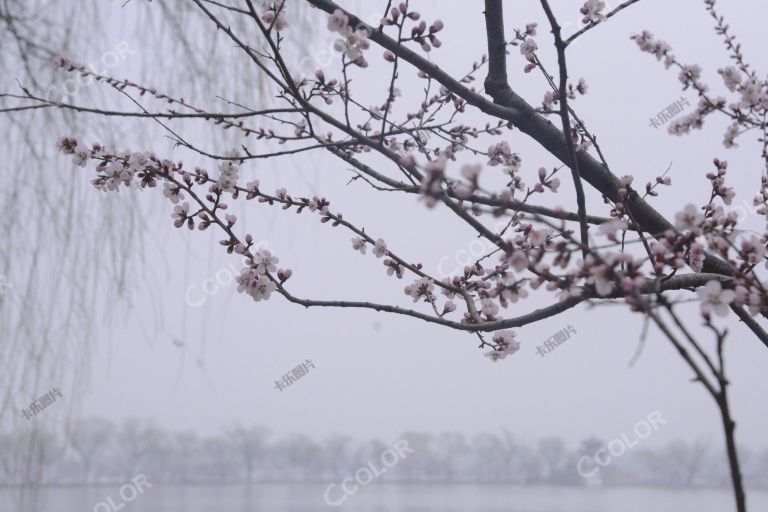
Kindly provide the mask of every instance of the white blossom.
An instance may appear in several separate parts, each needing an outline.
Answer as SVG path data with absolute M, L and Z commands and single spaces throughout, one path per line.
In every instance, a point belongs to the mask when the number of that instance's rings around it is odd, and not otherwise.
M 365 240 L 359 237 L 355 237 L 351 239 L 353 248 L 354 249 L 358 251 L 362 254 L 366 254 L 366 244 Z
M 701 302 L 702 311 L 713 311 L 717 315 L 723 317 L 727 316 L 729 309 L 729 305 L 735 298 L 735 294 L 734 290 L 724 289 L 719 281 L 713 280 L 707 282 L 705 286 L 697 290 L 697 294 Z
M 584 24 L 604 21 L 607 17 L 601 12 L 605 9 L 606 5 L 605 1 L 601 0 L 587 0 L 580 11 L 584 16 L 582 20 Z
M 692 204 L 687 204 L 682 212 L 678 212 L 676 215 L 676 228 L 680 230 L 697 230 L 704 218 L 699 208 Z
M 383 239 L 380 238 L 376 240 L 374 247 L 373 253 L 378 259 L 387 254 L 387 248 L 386 244 Z

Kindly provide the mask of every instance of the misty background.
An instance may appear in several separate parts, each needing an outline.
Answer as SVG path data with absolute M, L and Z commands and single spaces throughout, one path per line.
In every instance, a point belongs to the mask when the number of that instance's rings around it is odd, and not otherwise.
M 611 437 L 628 430 L 651 411 L 661 411 L 670 424 L 648 443 L 684 438 L 720 442 L 719 423 L 708 399 L 690 380 L 691 375 L 668 342 L 651 331 L 638 362 L 628 366 L 637 348 L 643 319 L 617 307 L 578 308 L 519 330 L 524 347 L 515 359 L 492 365 L 482 354 L 471 336 L 384 314 L 341 310 L 303 310 L 280 300 L 254 304 L 231 285 L 221 285 L 197 307 L 187 306 L 184 294 L 199 302 L 204 280 L 239 262 L 217 248 L 218 236 L 174 230 L 162 198 L 146 194 L 138 199 L 156 208 L 145 247 L 145 262 L 134 276 L 138 298 L 104 328 L 92 363 L 90 385 L 82 394 L 83 413 L 118 419 L 135 416 L 155 419 L 164 426 L 212 433 L 234 421 L 261 423 L 276 431 L 296 431 L 319 436 L 340 432 L 363 436 L 391 437 L 404 430 L 458 430 L 468 434 L 505 427 L 524 437 L 561 436 L 573 443 L 589 435 Z M 634 174 L 639 181 L 651 179 L 671 165 L 672 186 L 654 201 L 663 214 L 673 215 L 684 201 L 702 200 L 707 195 L 706 173 L 715 154 L 728 159 L 738 200 L 751 200 L 760 163 L 755 152 L 721 149 L 718 120 L 687 137 L 674 137 L 650 126 L 649 118 L 682 96 L 675 74 L 639 52 L 628 36 L 649 27 L 686 61 L 703 63 L 710 83 L 719 87 L 715 70 L 727 60 L 701 2 L 646 2 L 640 2 L 572 47 L 572 75 L 586 78 L 591 90 L 576 106 L 597 135 L 614 167 Z M 348 182 L 335 158 L 314 154 L 244 165 L 248 177 L 259 177 L 265 189 L 285 187 L 293 194 L 323 194 L 342 212 L 396 247 L 407 247 L 407 255 L 435 269 L 445 255 L 456 269 L 473 238 L 468 232 L 454 231 L 447 211 L 427 210 L 414 200 L 394 200 Z M 314 219 L 285 214 L 278 209 L 251 207 L 242 219 L 294 273 L 294 287 L 315 297 L 403 299 L 403 282 L 391 280 L 376 266 L 350 249 L 347 233 L 326 229 Z M 734 324 L 729 353 L 734 414 L 739 421 L 739 440 L 757 447 L 768 446 L 764 372 L 768 354 Z M 450 71 L 464 71 L 485 52 L 482 38 L 448 38 L 433 57 Z M 751 5 L 749 10 L 724 6 L 749 58 L 762 47 L 760 31 L 753 22 L 762 6 Z M 442 5 L 439 10 L 447 26 L 461 27 L 469 33 L 483 33 L 482 10 Z M 318 369 L 281 393 L 273 382 L 309 357 Z M 509 29 L 536 20 L 544 27 L 539 6 L 533 3 L 507 12 Z M 544 358 L 534 349 L 570 323 L 578 333 Z M 530 102 L 539 99 L 541 79 L 519 73 L 512 82 Z M 518 133 L 510 141 L 532 165 L 546 165 L 540 151 Z M 510 71 L 519 71 L 524 62 L 513 52 L 509 59 Z M 332 38 L 321 25 L 317 35 L 323 50 Z M 170 151 L 160 136 L 149 146 L 159 153 Z M 578 16 L 566 1 L 558 3 L 559 12 Z M 61 171 L 83 180 L 61 157 Z M 744 226 L 759 226 L 760 219 L 747 213 Z M 125 38 L 142 55 L 141 39 Z M 423 12 L 433 11 L 437 4 L 424 2 Z

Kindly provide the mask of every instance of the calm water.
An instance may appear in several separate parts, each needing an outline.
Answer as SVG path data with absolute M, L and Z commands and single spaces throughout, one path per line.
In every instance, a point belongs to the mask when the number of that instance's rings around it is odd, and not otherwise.
M 332 507 L 326 504 L 323 497 L 326 486 L 317 484 L 291 485 L 268 484 L 252 486 L 156 486 L 146 489 L 144 494 L 129 502 L 121 500 L 118 487 L 54 488 L 41 491 L 38 505 L 18 503 L 16 494 L 5 492 L 0 496 L 0 512 L 129 512 L 314 512 L 334 510 L 362 512 L 671 512 L 728 512 L 734 510 L 730 494 L 722 490 L 587 489 L 527 488 L 496 485 L 408 485 L 383 484 L 366 486 L 340 506 Z M 763 512 L 768 510 L 768 492 L 751 491 L 750 496 L 750 511 Z M 114 508 L 105 502 L 111 496 Z

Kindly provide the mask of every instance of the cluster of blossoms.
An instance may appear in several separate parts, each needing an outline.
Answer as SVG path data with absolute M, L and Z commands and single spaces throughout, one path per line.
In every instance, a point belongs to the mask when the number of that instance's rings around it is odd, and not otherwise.
M 537 43 L 535 41 L 532 37 L 528 37 L 520 45 L 520 53 L 525 57 L 528 62 L 523 70 L 527 73 L 531 71 L 536 68 L 536 57 L 535 53 L 538 49 Z M 534 32 L 535 34 L 535 27 Z
M 421 277 L 412 284 L 405 287 L 405 293 L 413 298 L 413 302 L 417 302 L 418 300 L 423 298 L 425 302 L 434 303 L 436 299 L 434 293 L 434 283 L 429 277 Z
M 712 187 L 712 200 L 701 209 L 689 204 L 676 217 L 676 231 L 671 231 L 649 244 L 650 255 L 646 258 L 619 251 L 592 252 L 570 269 L 571 254 L 579 251 L 565 230 L 560 241 L 550 229 L 538 229 L 517 219 L 510 222 L 517 236 L 506 241 L 509 248 L 502 251 L 499 265 L 485 269 L 479 262 L 464 268 L 464 276 L 455 276 L 446 284 L 478 294 L 478 318 L 465 311 L 462 323 L 473 323 L 499 320 L 499 309 L 528 296 L 527 287 L 534 290 L 542 286 L 551 291 L 558 291 L 561 300 L 583 296 L 586 291 L 599 297 L 624 296 L 635 309 L 650 307 L 648 291 L 658 279 L 677 273 L 688 264 L 697 272 L 702 271 L 706 249 L 714 250 L 738 270 L 730 282 L 711 281 L 699 291 L 701 309 L 704 316 L 728 314 L 730 305 L 746 306 L 753 315 L 765 311 L 768 303 L 763 285 L 750 270 L 766 261 L 766 236 L 736 239 L 736 216 L 711 203 L 718 198 L 726 205 L 731 204 L 734 193 L 725 183 L 727 163 L 715 159 L 716 172 L 707 175 Z M 597 233 L 618 244 L 630 226 L 623 202 L 636 192 L 632 189 L 633 177 L 625 176 L 620 180 L 619 199 L 613 204 L 612 220 L 599 226 Z M 446 162 L 444 158 L 426 164 L 422 192 L 432 206 L 443 191 Z M 505 142 L 489 148 L 489 165 L 510 167 L 512 175 L 519 170 L 520 161 Z M 404 290 L 416 303 L 421 299 L 435 306 L 434 283 L 429 277 L 420 277 Z M 460 170 L 467 182 L 453 186 L 459 197 L 479 188 L 478 182 L 483 166 L 466 164 Z M 512 333 L 497 335 L 496 348 L 487 355 L 495 361 L 519 350 Z M 658 176 L 654 183 L 646 183 L 646 195 L 656 196 L 656 186 L 670 186 L 672 181 L 666 176 Z M 539 186 L 556 190 L 560 182 L 539 169 Z M 352 247 L 364 253 L 366 244 L 362 238 L 354 238 Z M 456 310 L 456 305 L 449 300 L 441 316 Z M 514 277 L 512 270 L 517 273 L 532 271 L 534 278 Z M 768 184 L 765 193 L 756 199 L 756 204 L 764 204 L 768 197 Z M 456 292 L 441 286 L 444 294 L 452 299 Z M 553 267 L 566 270 L 565 274 L 553 275 Z M 551 264 L 544 261 L 546 255 L 554 256 Z M 652 275 L 642 269 L 650 263 Z
M 479 179 L 483 169 L 482 164 L 464 164 L 460 169 L 460 175 L 464 180 L 447 179 L 446 174 L 447 163 L 449 158 L 446 154 L 441 154 L 422 167 L 423 173 L 420 189 L 422 199 L 429 208 L 433 208 L 444 193 L 444 184 L 448 183 L 450 189 L 458 199 L 467 199 L 476 191 L 480 189 Z M 487 154 L 489 159 L 487 163 L 490 166 L 502 166 L 504 173 L 510 177 L 507 188 L 502 191 L 502 198 L 511 199 L 516 190 L 523 191 L 527 188 L 520 175 L 522 160 L 518 154 L 512 152 L 509 145 L 506 141 L 502 141 L 489 147 Z M 550 174 L 543 166 L 538 172 L 539 181 L 528 190 L 528 194 L 541 193 L 548 189 L 556 193 L 560 185 L 560 179 L 554 176 L 557 169 Z M 400 161 L 403 165 L 410 168 L 416 166 L 415 161 L 410 155 Z
M 710 180 L 712 191 L 712 198 L 718 197 L 727 205 L 731 205 L 732 201 L 735 196 L 735 190 L 725 185 L 725 177 L 728 165 L 727 162 L 719 159 L 714 159 L 714 164 L 716 168 L 716 172 L 711 172 L 706 174 L 707 179 Z
M 164 169 L 173 168 L 174 164 L 169 161 L 158 161 L 154 156 L 147 152 L 118 154 L 99 144 L 94 144 L 91 149 L 79 142 L 75 138 L 66 136 L 59 139 L 56 146 L 62 153 L 72 156 L 73 164 L 84 168 L 90 159 L 95 159 L 100 161 L 97 171 L 98 175 L 92 182 L 95 188 L 104 191 L 117 191 L 121 185 L 129 188 L 134 182 L 134 177 L 138 176 L 141 181 L 142 186 L 155 186 L 156 182 L 150 171 L 151 167 L 160 167 Z
M 462 166 L 460 173 L 467 180 L 466 182 L 460 181 L 454 184 L 453 189 L 457 197 L 464 199 L 470 197 L 473 192 L 479 188 L 479 178 L 483 168 L 481 164 L 466 164 Z
M 661 276 L 665 265 L 674 270 L 682 268 L 686 261 L 697 272 L 703 271 L 706 248 L 725 259 L 734 272 L 730 282 L 726 284 L 714 280 L 697 290 L 701 303 L 702 313 L 707 320 L 712 313 L 720 316 L 726 316 L 731 306 L 746 306 L 752 315 L 766 313 L 768 302 L 765 283 L 761 282 L 755 271 L 756 266 L 765 262 L 768 231 L 760 235 L 741 233 L 735 229 L 739 219 L 736 212 L 728 212 L 713 203 L 716 198 L 726 205 L 731 205 L 736 192 L 725 184 L 727 162 L 715 159 L 716 172 L 707 173 L 712 189 L 710 201 L 701 208 L 690 204 L 676 215 L 676 227 L 680 234 L 670 233 L 651 245 L 656 273 Z M 669 127 L 670 134 L 681 135 L 702 127 L 707 116 L 716 112 L 722 112 L 732 120 L 724 135 L 723 144 L 726 148 L 735 147 L 737 136 L 751 129 L 760 129 L 765 139 L 765 116 L 768 112 L 768 81 L 759 79 L 744 62 L 740 46 L 730 34 L 723 18 L 714 12 L 714 0 L 706 0 L 707 7 L 717 23 L 717 32 L 723 36 L 731 58 L 738 65 L 722 67 L 718 70 L 726 89 L 738 97 L 729 103 L 724 97 L 713 97 L 708 94 L 709 87 L 701 81 L 702 68 L 696 65 L 683 65 L 676 60 L 668 44 L 658 40 L 648 31 L 632 36 L 642 51 L 654 54 L 659 61 L 663 58 L 666 67 L 676 66 L 680 71 L 678 77 L 684 90 L 691 88 L 699 94 L 699 102 L 694 112 L 676 119 Z M 768 211 L 763 205 L 768 197 L 765 193 L 768 177 L 763 175 L 761 192 L 754 200 L 754 205 L 759 207 L 757 213 L 765 215 Z
M 230 193 L 235 198 L 242 189 L 238 189 L 238 154 L 234 151 L 226 153 L 226 159 L 219 166 L 220 176 L 215 180 L 210 178 L 205 170 L 198 168 L 192 173 L 185 170 L 183 164 L 160 159 L 148 152 L 132 152 L 118 153 L 95 143 L 90 149 L 72 137 L 62 137 L 56 146 L 65 154 L 72 156 L 75 164 L 84 168 L 88 160 L 97 160 L 96 177 L 91 183 L 100 191 L 117 191 L 121 185 L 139 189 L 156 187 L 160 181 L 163 185 L 163 194 L 174 206 L 171 216 L 175 227 L 180 228 L 186 225 L 190 229 L 198 228 L 203 231 L 216 222 L 223 224 L 230 233 L 238 219 L 233 215 L 223 212 L 223 220 L 216 221 L 217 211 L 227 211 L 228 205 L 221 201 L 224 193 Z M 229 252 L 246 256 L 246 266 L 237 278 L 239 292 L 247 293 L 256 301 L 267 300 L 277 288 L 277 282 L 273 276 L 276 272 L 278 282 L 284 282 L 292 276 L 291 270 L 277 268 L 278 259 L 267 250 L 260 250 L 251 255 L 249 251 L 253 245 L 253 237 L 247 233 L 242 244 L 232 236 L 220 242 Z M 193 212 L 189 202 L 179 202 L 185 198 L 184 192 L 204 183 L 209 185 L 205 198 L 209 205 L 201 201 L 199 210 Z M 327 201 L 315 197 L 302 206 L 327 216 Z M 258 181 L 249 182 L 245 191 L 249 200 L 259 195 Z
M 700 98 L 699 102 L 692 113 L 680 116 L 671 122 L 668 129 L 669 133 L 675 135 L 683 135 L 690 132 L 693 129 L 702 129 L 706 116 L 725 106 L 726 101 L 722 98 L 717 98 L 714 103 L 708 99 L 704 98 Z M 726 147 L 732 147 L 735 134 L 730 134 L 730 142 Z
M 602 0 L 587 0 L 584 5 L 580 9 L 580 11 L 584 16 L 581 22 L 585 24 L 602 22 L 607 18 L 602 12 L 606 7 L 606 3 Z
M 428 162 L 424 167 L 424 176 L 420 186 L 421 196 L 428 208 L 432 208 L 437 205 L 438 198 L 442 195 L 443 191 L 442 185 L 445 179 L 445 172 L 447 163 L 447 159 L 443 157 Z
M 360 67 L 366 68 L 369 64 L 362 53 L 369 48 L 368 33 L 366 29 L 361 27 L 356 29 L 349 24 L 349 17 L 338 9 L 328 17 L 328 27 L 330 31 L 338 33 L 341 37 L 334 42 L 334 49 L 344 55 L 353 63 Z
M 671 46 L 667 43 L 660 40 L 656 40 L 652 33 L 647 30 L 643 30 L 640 35 L 636 34 L 631 37 L 637 44 L 641 51 L 649 53 L 655 56 L 659 61 L 664 58 L 665 67 L 669 68 L 674 64 L 675 60 L 671 52 Z
M 235 192 L 238 183 L 239 175 L 239 165 L 236 159 L 241 155 L 236 151 L 225 152 L 226 160 L 222 161 L 219 165 L 220 176 L 217 182 L 222 191 L 231 193 Z
M 261 17 L 264 22 L 278 30 L 283 30 L 287 25 L 285 13 L 285 0 L 261 0 L 261 4 L 262 12 Z
M 253 257 L 246 260 L 246 267 L 236 279 L 238 286 L 238 291 L 250 295 L 254 301 L 268 300 L 272 292 L 277 289 L 277 284 L 270 279 L 269 273 L 274 273 L 277 269 L 278 258 L 272 256 L 269 250 L 263 249 L 256 252 Z
M 591 287 L 597 296 L 606 297 L 616 293 L 626 294 L 631 305 L 643 288 L 650 284 L 652 278 L 640 270 L 646 260 L 622 252 L 591 254 L 565 275 L 557 276 L 550 275 L 550 265 L 542 260 L 546 254 L 556 254 L 553 265 L 566 269 L 573 249 L 565 240 L 555 243 L 552 231 L 547 229 L 535 229 L 532 225 L 515 222 L 514 226 L 519 236 L 507 242 L 516 249 L 503 252 L 500 266 L 486 270 L 478 264 L 467 268 L 463 277 L 455 277 L 453 284 L 475 292 L 479 295 L 480 321 L 498 321 L 499 305 L 505 307 L 528 295 L 526 286 L 535 289 L 543 285 L 550 291 L 560 290 L 560 299 L 582 296 L 586 287 Z M 675 273 L 687 263 L 700 272 L 706 245 L 728 257 L 736 219 L 710 204 L 701 209 L 690 205 L 677 215 L 676 227 L 681 233 L 670 232 L 650 245 L 654 261 L 653 270 L 656 276 L 664 276 L 667 269 Z M 729 304 L 746 305 L 754 315 L 765 309 L 763 286 L 745 271 L 741 273 L 724 289 L 719 282 L 707 285 L 706 292 L 700 292 L 702 312 L 707 317 L 713 312 L 718 315 L 727 314 Z M 260 268 L 257 262 L 244 271 L 241 284 L 257 299 L 268 297 L 275 285 L 259 271 L 274 271 L 268 267 Z M 744 264 L 753 266 L 765 260 L 765 239 L 742 240 L 738 256 Z M 708 175 L 713 189 L 712 198 L 719 198 L 728 205 L 734 193 L 724 182 L 727 163 L 715 160 L 717 171 Z M 434 283 L 429 277 L 419 277 L 414 283 L 406 287 L 404 292 L 416 302 L 422 300 L 435 306 Z M 614 206 L 614 220 L 600 226 L 598 232 L 614 242 L 618 241 L 617 233 L 627 231 L 628 222 L 624 215 L 622 201 L 617 201 Z M 352 241 L 353 248 L 365 254 L 368 244 L 372 244 L 374 256 L 381 258 L 389 254 L 383 239 L 371 241 L 356 236 Z M 516 159 L 504 144 L 488 152 L 496 165 L 516 165 Z M 462 168 L 462 174 L 471 184 L 476 184 L 482 167 L 468 164 Z M 494 351 L 490 357 L 497 361 L 520 348 L 515 342 Z M 389 275 L 403 276 L 403 266 L 387 257 L 384 262 Z M 328 202 L 314 197 L 306 204 L 309 209 L 328 213 Z M 620 198 L 627 198 L 632 192 L 632 176 L 621 178 Z M 506 269 L 523 272 L 532 268 L 537 277 L 530 279 L 516 279 Z M 427 176 L 443 177 L 446 162 L 442 158 Z M 557 184 L 543 169 L 539 171 L 540 181 L 556 190 Z M 657 176 L 656 185 L 647 184 L 646 191 L 650 194 L 657 185 L 670 185 L 670 179 Z M 456 305 L 448 300 L 441 316 L 456 310 Z M 478 319 L 465 312 L 463 323 L 476 323 Z M 178 219 L 182 222 L 188 214 L 187 208 L 183 207 Z M 277 196 L 291 200 L 285 191 L 278 191 Z M 454 294 L 443 287 L 443 292 L 451 298 Z M 738 261 L 730 260 L 735 267 L 740 266 Z M 720 293 L 713 290 L 720 285 Z M 703 243 L 696 239 L 703 236 Z M 727 230 L 729 237 L 722 236 Z
M 493 338 L 492 338 L 497 347 L 485 354 L 488 357 L 495 362 L 504 359 L 509 355 L 516 353 L 520 348 L 520 342 L 515 340 L 516 334 L 515 332 L 508 330 L 494 332 Z
M 761 79 L 753 72 L 747 73 L 745 68 L 730 66 L 717 69 L 727 90 L 737 95 L 736 99 L 730 103 L 722 96 L 713 97 L 708 94 L 709 86 L 701 81 L 702 69 L 697 65 L 685 65 L 678 62 L 672 53 L 670 45 L 655 38 L 648 30 L 632 36 L 641 50 L 655 55 L 658 60 L 664 59 L 664 64 L 668 68 L 674 65 L 680 69 L 678 77 L 685 90 L 692 88 L 699 94 L 699 101 L 696 108 L 693 112 L 677 118 L 669 125 L 668 132 L 675 135 L 687 134 L 693 129 L 701 129 L 707 116 L 715 112 L 723 112 L 734 121 L 727 127 L 722 144 L 727 148 L 736 147 L 735 139 L 749 129 L 763 126 L 763 119 L 768 111 L 768 80 Z M 727 37 L 734 59 L 740 62 L 739 46 Z
M 707 175 L 712 187 L 711 201 L 702 208 L 688 204 L 676 217 L 676 231 L 671 230 L 658 239 L 649 241 L 649 253 L 644 257 L 621 251 L 605 250 L 591 253 L 571 267 L 571 254 L 579 251 L 566 230 L 558 242 L 550 229 L 536 229 L 530 224 L 514 220 L 510 224 L 518 235 L 505 241 L 509 248 L 502 251 L 499 265 L 486 269 L 478 262 L 464 268 L 464 276 L 454 276 L 449 284 L 472 291 L 479 296 L 478 311 L 483 322 L 499 320 L 499 306 L 505 308 L 528 295 L 526 288 L 536 289 L 542 286 L 551 291 L 557 291 L 561 300 L 592 293 L 598 297 L 623 296 L 634 308 L 643 309 L 653 303 L 647 295 L 656 281 L 680 272 L 688 264 L 696 273 L 703 270 L 705 250 L 712 250 L 727 261 L 736 271 L 733 277 L 723 282 L 714 281 L 706 286 L 706 298 L 700 291 L 702 313 L 707 319 L 713 313 L 720 316 L 728 313 L 727 305 L 746 306 L 753 315 L 766 311 L 768 304 L 765 283 L 761 283 L 751 269 L 766 262 L 768 236 L 742 236 L 734 229 L 738 220 L 735 212 L 726 213 L 723 207 L 714 205 L 712 201 L 719 199 L 726 205 L 731 203 L 734 193 L 725 183 L 727 163 L 715 159 L 716 172 Z M 623 202 L 636 192 L 632 188 L 633 177 L 626 176 L 621 179 L 619 198 L 612 211 L 613 219 L 599 226 L 596 233 L 619 245 L 629 225 Z M 499 166 L 511 154 L 503 146 L 489 153 Z M 672 184 L 667 176 L 658 176 L 654 185 L 647 183 L 646 190 L 647 195 L 656 195 L 655 186 Z M 428 281 L 422 278 L 405 291 L 415 299 Z M 479 168 L 464 168 L 465 177 L 471 182 L 477 178 Z M 535 273 L 533 278 L 518 278 L 511 274 L 512 269 L 517 273 L 529 271 Z M 463 323 L 476 323 L 478 319 L 465 312 Z M 768 191 L 755 202 L 762 205 L 768 196 Z M 553 275 L 555 267 L 566 270 L 565 274 Z M 546 255 L 553 256 L 552 263 L 544 260 Z M 453 297 L 453 292 L 443 289 L 444 294 Z M 547 173 L 540 171 L 540 178 Z
M 546 92 L 545 93 L 540 112 L 546 114 L 555 112 L 555 106 L 560 102 L 560 95 L 559 90 L 551 90 Z M 587 94 L 588 86 L 585 80 L 581 77 L 575 87 L 569 83 L 566 93 L 568 99 L 576 99 L 576 94 L 585 95 Z
M 518 154 L 512 152 L 510 146 L 505 140 L 489 147 L 488 152 L 489 159 L 488 166 L 502 166 L 503 172 L 509 175 L 511 179 L 511 187 L 519 190 L 523 190 L 525 185 L 518 173 L 521 167 L 522 160 Z
M 487 167 L 500 167 L 510 180 L 499 194 L 481 188 L 482 164 L 463 164 L 458 180 L 446 177 L 447 163 L 467 148 L 476 155 L 484 152 L 469 143 L 483 134 L 501 135 L 502 122 L 480 129 L 458 123 L 440 131 L 441 143 L 431 144 L 428 128 L 401 134 L 376 120 L 391 119 L 390 126 L 400 126 L 391 118 L 393 101 L 401 94 L 393 78 L 384 104 L 368 108 L 359 106 L 367 118 L 348 124 L 396 154 L 403 170 L 424 170 L 419 190 L 428 207 L 457 198 L 456 206 L 476 218 L 488 213 L 504 218 L 506 225 L 495 238 L 486 236 L 493 249 L 452 278 L 435 280 L 422 270 L 422 265 L 407 263 L 390 251 L 382 238 L 374 239 L 331 212 L 326 198 L 292 198 L 284 188 L 269 196 L 260 192 L 258 180 L 239 186 L 242 157 L 237 151 L 228 152 L 218 167 L 218 177 L 210 178 L 205 170 L 185 171 L 180 163 L 158 159 L 150 153 L 115 153 L 95 144 L 91 149 L 70 138 L 63 138 L 58 146 L 82 168 L 90 158 L 99 161 L 94 185 L 101 190 L 117 190 L 122 186 L 142 188 L 163 184 L 163 193 L 174 205 L 172 216 L 174 226 L 204 229 L 215 223 L 229 234 L 220 244 L 245 258 L 245 267 L 237 278 L 238 290 L 261 302 L 275 292 L 288 294 L 281 284 L 291 276 L 290 270 L 277 269 L 278 260 L 267 250 L 253 252 L 250 234 L 241 243 L 231 231 L 237 219 L 225 211 L 224 194 L 245 198 L 318 213 L 324 222 L 345 226 L 355 233 L 351 248 L 365 255 L 370 245 L 374 256 L 382 260 L 388 274 L 402 280 L 407 270 L 417 277 L 403 291 L 415 302 L 427 302 L 439 318 L 458 310 L 452 299 L 459 295 L 467 305 L 461 323 L 478 324 L 502 320 L 502 311 L 539 289 L 556 293 L 560 300 L 623 297 L 638 311 L 653 306 L 656 287 L 688 265 L 697 272 L 703 270 L 707 250 L 729 261 L 735 276 L 711 281 L 698 291 L 703 316 L 727 314 L 730 305 L 747 306 L 753 315 L 767 310 L 768 296 L 753 270 L 766 260 L 766 236 L 743 237 L 735 229 L 736 219 L 712 201 L 732 204 L 733 190 L 725 184 L 726 164 L 716 160 L 717 171 L 708 175 L 713 190 L 709 203 L 701 207 L 689 205 L 676 216 L 676 229 L 643 244 L 646 254 L 631 255 L 623 249 L 632 221 L 625 206 L 635 192 L 631 175 L 621 178 L 617 200 L 612 203 L 611 219 L 593 231 L 612 242 L 608 248 L 592 245 L 585 255 L 567 225 L 536 228 L 521 211 L 511 213 L 506 201 L 525 203 L 533 193 L 557 192 L 561 181 L 544 167 L 538 168 L 538 181 L 529 188 L 522 180 L 522 158 L 502 139 L 487 148 Z M 701 97 L 696 113 L 679 125 L 681 130 L 699 127 L 704 116 L 725 106 L 725 100 L 707 98 L 700 67 L 679 65 L 669 46 L 645 32 L 634 37 L 641 49 L 680 68 L 682 87 L 698 91 Z M 380 23 L 399 28 L 398 43 L 416 42 L 425 52 L 442 45 L 436 35 L 444 28 L 440 19 L 429 25 L 401 2 Z M 340 36 L 333 47 L 344 55 L 344 65 L 368 66 L 363 53 L 369 48 L 369 33 L 339 8 L 327 18 L 328 29 Z M 768 108 L 768 86 L 745 71 L 730 66 L 719 71 L 727 88 L 741 98 L 729 108 L 758 113 Z M 462 113 L 466 102 L 443 86 L 432 97 L 425 97 L 418 110 L 407 115 L 407 121 L 421 126 L 435 121 L 435 112 L 452 103 L 454 114 Z M 313 79 L 301 80 L 300 88 L 312 83 L 308 98 L 318 95 L 330 104 L 333 97 L 349 98 L 348 80 L 327 80 L 320 69 Z M 537 60 L 536 24 L 528 24 L 513 43 L 527 60 L 526 71 L 545 66 Z M 549 91 L 544 99 L 542 113 L 553 114 L 555 104 L 587 93 L 587 83 L 582 79 L 560 91 Z M 498 331 L 493 336 L 493 350 L 486 355 L 495 362 L 521 349 L 513 331 Z M 277 31 L 285 27 L 284 1 L 262 1 L 262 19 Z M 581 9 L 584 24 L 603 22 L 606 1 L 587 0 Z M 315 137 L 305 119 L 293 124 L 295 139 L 317 138 L 317 142 L 334 143 L 332 133 Z M 352 157 L 371 149 L 370 144 L 355 142 L 338 150 Z M 580 150 L 587 146 L 585 129 L 577 125 L 571 133 Z M 663 176 L 646 185 L 646 195 L 655 196 L 657 185 L 670 185 L 670 179 Z M 760 202 L 768 218 L 768 178 L 764 179 Z M 440 313 L 435 294 L 436 285 L 448 299 Z M 198 185 L 208 185 L 204 201 L 191 188 Z M 726 137 L 732 144 L 739 132 L 735 123 Z M 391 50 L 384 53 L 384 60 L 395 63 L 398 58 Z M 430 160 L 423 165 L 415 163 L 420 153 Z M 413 21 L 409 37 L 404 26 Z M 475 79 L 469 74 L 461 82 L 468 83 Z M 432 79 L 422 72 L 420 78 Z
M 538 46 L 533 38 L 537 35 L 537 23 L 528 23 L 523 31 L 519 29 L 515 30 L 516 39 L 510 43 L 513 46 L 519 46 L 520 52 L 525 58 L 528 61 L 524 68 L 524 72 L 528 73 L 537 67 L 536 54 L 534 53 L 538 50 Z
M 739 94 L 739 99 L 731 104 L 729 108 L 735 111 L 747 111 L 752 110 L 764 113 L 768 108 L 768 81 L 759 79 L 755 74 L 746 75 L 740 70 L 733 66 L 728 66 L 717 70 L 721 76 L 726 87 L 730 92 Z M 702 84 L 703 91 L 707 91 L 707 87 Z

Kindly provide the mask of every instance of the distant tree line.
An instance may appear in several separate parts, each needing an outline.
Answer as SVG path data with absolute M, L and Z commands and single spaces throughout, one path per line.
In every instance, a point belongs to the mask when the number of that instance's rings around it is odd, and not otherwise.
M 381 454 L 392 444 L 379 440 L 355 441 L 350 436 L 335 434 L 319 441 L 301 434 L 275 435 L 263 426 L 233 426 L 212 437 L 202 437 L 192 432 L 167 431 L 148 421 L 130 419 L 118 424 L 108 420 L 93 418 L 79 420 L 60 430 L 33 425 L 0 435 L 0 485 L 75 485 L 123 482 L 142 472 L 155 483 L 211 483 L 338 480 L 350 476 L 359 468 L 379 463 Z M 602 485 L 697 486 L 729 486 L 729 477 L 720 449 L 700 441 L 675 441 L 657 450 L 640 443 L 601 467 L 590 464 L 587 478 L 577 469 L 579 461 L 607 445 L 603 440 L 587 438 L 577 446 L 569 447 L 561 438 L 549 437 L 527 444 L 503 429 L 500 433 L 481 433 L 471 437 L 455 432 L 439 433 L 405 432 L 398 439 L 406 440 L 413 453 L 382 475 L 382 480 L 408 482 L 470 482 L 573 486 L 598 484 Z M 742 448 L 746 482 L 753 487 L 768 487 L 768 448 L 759 451 Z

